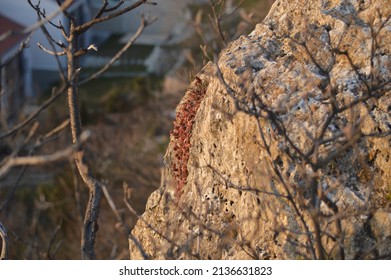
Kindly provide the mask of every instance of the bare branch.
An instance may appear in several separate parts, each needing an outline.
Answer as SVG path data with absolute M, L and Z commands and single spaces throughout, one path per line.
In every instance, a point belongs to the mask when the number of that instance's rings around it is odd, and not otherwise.
M 118 223 L 120 224 L 126 236 L 128 236 L 130 232 L 130 228 L 128 227 L 119 213 L 111 196 L 106 186 L 104 185 L 103 184 L 102 189 L 103 193 L 106 199 L 116 218 Z
M 102 6 L 98 12 L 95 16 L 94 18 L 96 19 L 101 17 L 104 13 L 111 12 L 116 10 L 124 4 L 125 0 L 121 0 L 116 4 L 113 7 L 107 8 L 109 4 L 107 0 L 104 0 L 104 2 Z M 148 3 L 147 1 L 146 5 Z
M 75 0 L 67 0 L 61 5 L 60 5 L 59 9 L 54 12 L 50 15 L 38 21 L 34 24 L 27 27 L 23 30 L 21 31 L 11 30 L 7 31 L 2 34 L 0 34 L 0 42 L 1 42 L 16 34 L 23 35 L 30 35 L 42 26 L 56 17 L 72 5 Z M 32 7 L 36 7 L 36 5 L 32 4 L 31 0 L 27 0 Z
M 75 146 L 73 145 L 67 148 L 58 151 L 52 154 L 46 155 L 33 156 L 19 157 L 12 157 L 8 159 L 0 169 L 0 178 L 6 174 L 10 168 L 17 166 L 34 165 L 38 165 L 47 164 L 66 159 L 70 157 L 78 148 L 79 145 L 83 143 L 88 139 L 90 135 L 90 131 L 86 131 L 80 136 L 79 143 Z
M 129 6 L 109 15 L 97 18 L 95 18 L 89 21 L 88 22 L 76 27 L 75 31 L 79 34 L 83 33 L 89 29 L 89 28 L 98 23 L 102 22 L 107 21 L 114 18 L 126 13 L 137 8 L 138 7 L 144 4 L 155 5 L 157 5 L 157 3 L 148 1 L 149 0 L 139 0 Z
M 67 119 L 65 121 L 58 126 L 56 127 L 52 130 L 48 132 L 44 135 L 44 138 L 49 138 L 58 133 L 64 129 L 69 125 L 70 121 L 71 120 Z
M 59 7 L 58 9 L 48 16 L 38 21 L 34 24 L 24 29 L 22 33 L 25 34 L 29 34 L 35 31 L 39 28 L 58 16 L 60 14 L 67 10 L 75 1 L 76 0 L 65 0 Z M 31 0 L 28 0 L 31 6 L 35 7 L 34 6 L 31 2 Z
M 39 139 L 31 146 L 33 147 L 26 147 L 29 151 L 27 156 L 31 156 L 34 150 L 39 147 L 51 140 L 51 138 L 56 137 L 56 133 L 57 134 L 67 127 L 68 127 L 69 123 L 69 118 L 62 123 L 58 126 L 44 135 L 43 137 L 39 137 Z M 7 207 L 18 187 L 20 181 L 24 175 L 27 169 L 27 168 L 26 164 L 20 171 L 17 176 L 17 178 L 13 186 L 8 192 L 5 199 L 4 200 L 1 204 L 0 207 L 0 212 Z
M 83 48 L 79 50 L 75 53 L 75 58 L 81 57 L 82 56 L 93 50 L 94 51 L 98 51 L 98 47 L 97 49 L 96 45 L 92 44 L 86 48 Z
M 99 70 L 86 79 L 79 82 L 78 81 L 78 86 L 82 85 L 98 77 L 111 67 L 133 44 L 141 34 L 147 25 L 153 22 L 155 19 L 148 21 L 142 16 L 140 25 L 137 31 L 121 49 L 122 50 L 118 51 L 116 55 L 112 57 L 108 63 L 107 63 Z
M 38 46 L 44 51 L 54 56 L 56 60 L 58 67 L 60 75 L 61 81 L 65 82 L 65 72 L 61 63 L 59 56 L 61 56 L 65 55 L 65 51 L 66 47 L 65 46 L 62 42 L 58 42 L 52 37 L 50 33 L 45 26 L 46 25 L 42 25 L 41 30 L 45 36 L 52 49 L 51 51 L 44 48 L 42 44 L 38 42 Z M 45 18 L 45 14 L 41 9 L 38 4 L 35 6 L 32 5 L 30 1 L 29 2 L 32 7 L 36 12 L 39 20 L 42 20 L 42 17 Z M 53 25 L 56 28 L 62 31 L 64 30 L 63 26 L 61 24 L 59 25 L 54 25 L 50 20 L 49 23 Z M 55 46 L 56 45 L 59 47 L 64 51 L 62 52 L 57 52 Z M 68 37 L 63 36 L 66 38 Z
M 72 156 L 79 174 L 89 190 L 89 198 L 82 227 L 81 248 L 81 258 L 86 259 L 95 259 L 94 245 L 98 228 L 98 221 L 100 206 L 100 202 L 104 189 L 109 202 L 110 197 L 104 184 L 95 178 L 86 159 L 83 145 L 88 131 L 83 132 L 81 124 L 78 92 L 80 68 L 78 58 L 90 51 L 97 51 L 96 45 L 91 45 L 86 48 L 78 49 L 78 37 L 95 24 L 115 18 L 144 4 L 156 5 L 156 3 L 145 0 L 137 2 L 121 9 L 126 0 L 122 0 L 110 7 L 108 1 L 103 1 L 103 5 L 95 18 L 77 27 L 75 16 L 66 10 L 77 1 L 71 0 L 57 0 L 59 7 L 55 12 L 49 15 L 40 7 L 40 2 L 35 5 L 32 0 L 27 0 L 37 14 L 39 19 L 35 24 L 21 31 L 12 31 L 1 34 L 0 40 L 4 40 L 13 34 L 29 34 L 41 28 L 51 47 L 44 47 L 41 41 L 38 45 L 40 49 L 56 58 L 62 81 L 61 87 L 57 89 L 53 88 L 52 96 L 47 100 L 33 113 L 22 122 L 11 129 L 1 134 L 0 139 L 11 136 L 19 132 L 34 120 L 40 113 L 61 96 L 66 88 L 68 92 L 68 106 L 70 118 L 59 126 L 43 136 L 39 136 L 35 142 L 30 143 L 31 138 L 36 130 L 32 129 L 30 134 L 20 146 L 13 151 L 12 155 L 4 160 L 0 168 L 0 178 L 14 166 L 23 166 L 19 179 L 24 173 L 27 166 L 52 163 Z M 32 156 L 33 151 L 48 141 L 70 124 L 73 145 L 63 150 L 58 150 L 52 154 Z M 129 41 L 107 65 L 91 78 L 95 78 L 105 71 L 127 50 L 140 35 L 144 28 L 153 21 L 142 18 L 141 26 Z M 46 27 L 46 23 L 60 30 L 65 40 L 65 44 L 54 39 Z M 53 257 L 61 244 L 54 245 L 54 237 L 58 230 L 56 229 L 53 238 L 50 242 L 47 254 L 49 258 Z M 56 24 L 52 21 L 62 13 L 68 18 L 70 25 L 66 28 L 60 23 Z M 67 55 L 67 74 L 62 68 L 59 57 Z M 22 148 L 29 150 L 28 156 L 17 156 Z M 35 231 L 38 220 L 38 215 L 33 222 L 33 227 Z M 35 238 L 30 248 L 35 249 L 36 243 Z M 129 234 L 129 228 L 124 224 L 124 231 Z M 21 45 L 20 50 L 27 46 L 27 41 Z M 11 190 L 10 195 L 14 193 L 16 187 Z M 110 204 L 115 213 L 115 205 Z M 3 203 L 2 207 L 7 204 Z
M 61 246 L 63 242 L 63 240 L 60 240 L 54 247 L 54 243 L 56 238 L 61 228 L 62 222 L 61 220 L 59 223 L 54 230 L 54 231 L 50 239 L 50 240 L 46 254 L 48 259 L 52 260 L 53 259 L 54 259 L 57 252 Z
M 66 55 L 66 52 L 64 51 L 58 52 L 46 49 L 39 41 L 37 44 L 40 49 L 49 54 L 55 56 L 62 56 Z
M 1 34 L 0 35 L 0 42 L 1 42 L 7 39 L 18 32 L 14 31 L 16 30 L 9 30 Z
M 226 39 L 223 31 L 221 25 L 222 16 L 221 14 L 217 14 L 216 8 L 216 4 L 214 0 L 210 0 L 211 5 L 212 9 L 213 15 L 209 15 L 209 18 L 211 22 L 223 45 L 224 47 L 226 44 Z
M 23 121 L 8 131 L 1 134 L 0 135 L 0 140 L 1 140 L 14 134 L 27 125 L 32 121 L 44 110 L 61 96 L 64 92 L 66 88 L 66 87 L 65 83 L 61 88 L 57 89 L 55 89 L 54 87 L 52 96 L 48 99 L 34 112 Z
M 94 19 L 100 18 L 104 12 L 105 13 L 107 11 L 106 9 L 109 4 L 108 0 L 104 0 L 103 3 L 102 7 L 100 9 L 96 15 L 95 15 Z M 119 3 L 123 4 L 122 3 L 125 1 L 121 0 Z
M 2 68 L 17 57 L 18 54 L 22 52 L 22 50 L 28 47 L 28 44 L 30 40 L 30 35 L 28 38 L 21 42 L 17 51 L 10 57 L 4 61 L 2 61 L 1 60 L 0 69 Z M 1 38 L 0 41 L 1 43 Z
M 9 240 L 7 231 L 4 225 L 3 225 L 0 220 L 0 236 L 2 240 L 2 245 L 0 255 L 0 260 L 4 260 L 8 259 L 9 244 Z

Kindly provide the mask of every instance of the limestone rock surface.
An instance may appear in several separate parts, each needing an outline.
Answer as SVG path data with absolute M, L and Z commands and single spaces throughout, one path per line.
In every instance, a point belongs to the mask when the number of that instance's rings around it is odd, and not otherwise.
M 391 165 L 390 161 L 391 97 L 391 5 L 389 0 L 312 0 L 277 0 L 266 18 L 253 32 L 234 41 L 220 54 L 217 62 L 206 65 L 189 87 L 182 101 L 177 108 L 177 116 L 167 152 L 162 186 L 150 196 L 145 211 L 133 231 L 130 241 L 130 258 L 175 259 L 317 259 L 391 258 Z

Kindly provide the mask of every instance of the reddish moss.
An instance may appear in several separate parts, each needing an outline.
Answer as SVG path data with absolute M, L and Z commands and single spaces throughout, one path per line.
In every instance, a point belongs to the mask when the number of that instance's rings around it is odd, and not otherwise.
M 171 133 L 171 139 L 174 143 L 174 159 L 171 166 L 173 174 L 173 176 L 177 183 L 176 192 L 177 197 L 179 198 L 182 192 L 184 186 L 187 182 L 188 172 L 187 165 L 189 157 L 190 143 L 192 132 L 192 130 L 196 114 L 199 108 L 200 104 L 204 97 L 206 92 L 207 84 L 197 77 L 195 83 L 189 88 L 181 106 L 178 107 L 176 114 L 176 118 L 174 122 L 174 127 Z

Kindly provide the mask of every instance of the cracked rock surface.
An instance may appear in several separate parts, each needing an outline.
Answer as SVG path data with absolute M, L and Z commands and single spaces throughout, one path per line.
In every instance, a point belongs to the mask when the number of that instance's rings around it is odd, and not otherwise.
M 210 63 L 200 72 L 184 97 L 183 104 L 201 81 L 206 91 L 192 121 L 191 133 L 187 133 L 190 145 L 186 161 L 176 162 L 174 147 L 179 147 L 172 136 L 166 155 L 166 167 L 163 173 L 162 186 L 150 196 L 144 213 L 132 232 L 130 243 L 130 259 L 141 259 L 143 255 L 153 259 L 277 259 L 362 258 L 366 259 L 391 258 L 391 165 L 390 161 L 391 101 L 391 6 L 388 0 L 357 1 L 353 0 L 334 0 L 314 1 L 294 0 L 288 1 L 278 0 L 273 6 L 265 20 L 257 26 L 253 32 L 231 43 L 219 56 L 217 65 Z M 187 179 L 179 195 L 171 167 L 186 164 Z M 177 114 L 183 108 L 179 104 Z

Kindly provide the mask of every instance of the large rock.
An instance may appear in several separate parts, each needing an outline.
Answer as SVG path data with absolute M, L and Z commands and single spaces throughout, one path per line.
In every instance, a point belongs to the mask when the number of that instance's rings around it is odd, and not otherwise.
M 163 185 L 149 197 L 145 212 L 132 232 L 130 244 L 130 258 L 135 259 L 146 257 L 157 259 L 226 259 L 383 258 L 391 255 L 391 167 L 390 160 L 391 98 L 391 6 L 389 0 L 374 0 L 370 1 L 340 0 L 282 0 L 275 3 L 266 19 L 249 35 L 233 42 L 220 54 L 217 65 L 208 64 L 191 84 L 177 110 L 177 115 L 166 156 L 166 167 Z

